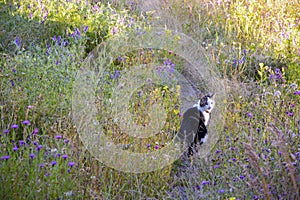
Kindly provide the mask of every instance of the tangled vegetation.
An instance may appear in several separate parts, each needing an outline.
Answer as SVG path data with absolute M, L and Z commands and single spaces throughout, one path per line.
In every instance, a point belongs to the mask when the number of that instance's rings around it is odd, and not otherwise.
M 300 171 L 300 42 L 300 6 L 297 0 L 266 1 L 260 0 L 250 0 L 246 1 L 226 0 L 211 1 L 205 0 L 172 0 L 145 2 L 138 1 L 54 0 L 0 0 L 0 111 L 1 115 L 0 140 L 0 199 L 202 199 L 299 199 Z M 137 174 L 121 172 L 106 166 L 93 157 L 81 144 L 72 119 L 71 105 L 73 85 L 76 74 L 92 50 L 112 37 L 126 37 L 127 31 L 134 31 L 138 34 L 143 34 L 143 30 L 151 29 L 157 26 L 178 31 L 187 35 L 200 43 L 226 83 L 227 98 L 224 103 L 225 126 L 221 128 L 220 138 L 209 156 L 204 159 L 194 158 L 192 166 L 185 167 L 180 160 L 169 166 L 154 172 Z M 154 101 L 159 102 L 166 110 L 167 121 L 159 136 L 141 141 L 128 136 L 115 124 L 114 119 L 107 119 L 106 133 L 114 142 L 131 151 L 145 152 L 156 151 L 165 147 L 179 128 L 181 116 L 179 86 L 171 88 L 165 85 L 148 83 L 133 93 L 129 108 L 137 124 L 147 126 L 149 119 L 147 113 Z M 100 89 L 104 95 L 97 103 L 99 110 L 109 114 L 109 110 L 102 109 L 110 100 L 114 86 L 125 71 L 136 64 L 159 63 L 159 70 L 172 75 L 175 70 L 180 71 L 186 63 L 170 50 L 142 49 L 114 58 L 107 70 Z M 108 102 L 101 102 L 104 98 Z

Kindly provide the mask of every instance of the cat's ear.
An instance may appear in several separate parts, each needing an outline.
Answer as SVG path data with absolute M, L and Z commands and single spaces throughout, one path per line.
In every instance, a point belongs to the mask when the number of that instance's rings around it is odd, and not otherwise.
M 215 94 L 216 93 L 209 93 L 209 96 L 212 100 L 214 98 Z

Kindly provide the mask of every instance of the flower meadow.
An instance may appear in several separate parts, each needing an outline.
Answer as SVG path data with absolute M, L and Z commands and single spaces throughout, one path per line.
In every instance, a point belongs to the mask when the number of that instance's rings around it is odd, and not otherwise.
M 300 40 L 299 1 L 274 1 L 250 0 L 246 1 L 226 0 L 210 1 L 206 0 L 141 1 L 51 0 L 2 0 L 0 4 L 0 113 L 1 117 L 0 134 L 0 199 L 226 199 L 230 200 L 245 199 L 299 199 L 300 171 Z M 127 32 L 133 32 L 137 35 L 143 35 L 144 31 L 151 30 L 157 26 L 179 31 L 198 41 L 208 55 L 212 64 L 216 66 L 224 80 L 227 97 L 223 102 L 215 102 L 224 104 L 224 121 L 218 125 L 219 137 L 210 154 L 202 159 L 195 157 L 187 161 L 183 158 L 160 170 L 139 174 L 122 172 L 109 167 L 101 163 L 83 146 L 72 118 L 72 95 L 73 85 L 77 71 L 81 69 L 85 59 L 92 50 L 114 37 L 128 37 Z M 168 145 L 179 128 L 182 115 L 180 104 L 180 86 L 171 87 L 163 84 L 155 84 L 150 80 L 143 86 L 132 93 L 128 111 L 133 114 L 134 123 L 147 127 L 150 123 L 148 112 L 154 102 L 164 106 L 166 114 L 166 122 L 160 133 L 153 137 L 141 140 L 130 136 L 119 127 L 112 118 L 106 118 L 111 113 L 105 106 L 110 105 L 114 92 L 114 88 L 127 70 L 137 65 L 157 63 L 156 71 L 172 77 L 175 71 L 184 73 L 186 61 L 170 49 L 163 50 L 148 48 L 120 54 L 115 57 L 107 69 L 101 84 L 97 89 L 102 96 L 95 100 L 100 114 L 96 117 L 100 121 L 105 120 L 105 134 L 119 147 L 126 151 L 143 153 L 158 151 Z M 216 88 L 210 88 L 218 95 Z

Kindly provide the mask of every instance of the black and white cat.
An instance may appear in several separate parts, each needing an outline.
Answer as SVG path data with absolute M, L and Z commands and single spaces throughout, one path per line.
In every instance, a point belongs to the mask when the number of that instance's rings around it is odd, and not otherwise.
M 183 140 L 184 144 L 188 145 L 188 156 L 192 156 L 194 152 L 193 148 L 199 143 L 199 145 L 205 143 L 208 136 L 207 126 L 209 121 L 210 115 L 211 112 L 215 105 L 214 94 L 209 94 L 205 96 L 201 95 L 199 100 L 197 104 L 196 104 L 191 108 L 190 108 L 184 113 L 183 118 L 179 131 L 178 137 L 182 140 Z

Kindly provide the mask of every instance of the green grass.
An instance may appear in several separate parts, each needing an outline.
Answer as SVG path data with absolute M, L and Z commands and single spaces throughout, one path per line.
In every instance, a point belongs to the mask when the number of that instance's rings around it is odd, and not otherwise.
M 39 1 L 31 0 L 19 1 L 1 0 L 0 5 L 0 111 L 1 115 L 0 140 L 0 199 L 88 199 L 92 198 L 105 199 L 178 199 L 182 198 L 195 199 L 299 199 L 300 171 L 299 167 L 300 157 L 299 149 L 300 125 L 300 83 L 299 38 L 300 28 L 299 19 L 300 7 L 297 1 L 235 1 L 166 1 L 146 7 L 143 3 L 129 3 L 118 1 L 101 3 L 81 1 Z M 177 30 L 191 37 L 202 45 L 210 59 L 211 63 L 216 66 L 225 82 L 227 97 L 225 101 L 216 103 L 223 106 L 225 122 L 217 122 L 220 138 L 210 154 L 205 159 L 193 158 L 192 166 L 186 166 L 184 159 L 180 159 L 171 165 L 157 171 L 139 174 L 122 172 L 107 166 L 97 160 L 95 156 L 85 148 L 79 138 L 76 126 L 72 119 L 72 95 L 75 78 L 90 52 L 101 43 L 105 46 L 109 39 L 116 37 L 124 38 L 129 37 L 128 31 L 143 35 L 143 30 L 152 30 L 156 25 Z M 128 108 L 134 122 L 142 126 L 149 126 L 150 120 L 148 113 L 155 102 L 165 108 L 166 122 L 157 136 L 141 140 L 133 137 L 122 130 L 115 122 L 110 112 L 111 102 L 115 94 L 114 87 L 118 85 L 121 77 L 134 66 L 155 63 L 172 75 L 172 63 L 177 71 L 182 72 L 187 63 L 168 49 L 135 49 L 130 52 L 120 52 L 110 63 L 97 87 L 96 105 L 99 110 L 98 121 L 106 120 L 105 133 L 116 144 L 132 152 L 156 152 L 168 145 L 179 127 L 181 117 L 180 108 L 180 89 L 178 85 L 166 85 L 162 83 L 146 84 L 132 92 Z

